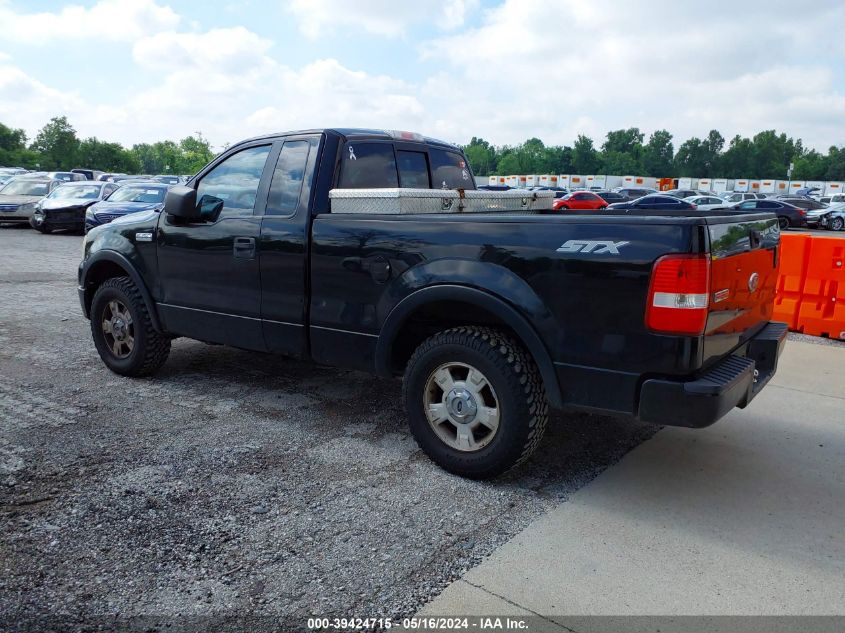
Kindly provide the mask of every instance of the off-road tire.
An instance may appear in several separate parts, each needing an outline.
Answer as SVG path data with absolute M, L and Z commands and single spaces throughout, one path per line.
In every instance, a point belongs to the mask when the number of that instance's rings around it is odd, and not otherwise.
M 542 438 L 548 419 L 548 403 L 540 374 L 533 360 L 520 343 L 501 331 L 490 327 L 462 326 L 440 332 L 425 340 L 415 351 L 407 364 L 403 385 L 403 397 L 411 430 L 420 447 L 436 463 L 449 472 L 472 479 L 492 478 L 520 464 L 530 457 Z M 501 410 L 501 419 L 495 437 L 485 446 L 476 452 L 463 452 L 451 447 L 438 437 L 428 420 L 424 406 L 424 395 L 428 379 L 437 367 L 450 362 L 464 363 L 478 368 L 493 385 Z
M 108 279 L 97 289 L 92 302 L 90 315 L 92 336 L 99 355 L 109 369 L 120 375 L 138 377 L 151 375 L 167 360 L 171 346 L 171 340 L 154 329 L 147 307 L 138 288 L 129 277 L 116 277 Z M 104 307 L 113 299 L 120 301 L 127 307 L 131 315 L 134 328 L 134 346 L 128 357 L 120 359 L 113 354 L 106 341 L 102 326 L 102 315 Z

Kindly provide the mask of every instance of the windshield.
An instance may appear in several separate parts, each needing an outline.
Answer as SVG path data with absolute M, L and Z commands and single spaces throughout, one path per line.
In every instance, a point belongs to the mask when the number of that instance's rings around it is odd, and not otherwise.
M 48 197 L 48 199 L 98 199 L 101 187 L 95 185 L 77 186 L 66 186 L 62 185 L 55 189 Z
M 114 192 L 108 199 L 109 202 L 128 202 L 151 203 L 163 203 L 166 192 L 166 188 L 152 187 L 147 187 L 125 186 Z
M 5 195 L 16 195 L 43 196 L 47 194 L 49 183 L 45 181 L 17 180 L 13 180 L 8 183 L 0 190 L 0 194 Z

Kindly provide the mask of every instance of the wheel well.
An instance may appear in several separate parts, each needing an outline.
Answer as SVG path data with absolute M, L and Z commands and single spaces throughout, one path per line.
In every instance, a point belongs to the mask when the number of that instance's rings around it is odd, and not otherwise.
M 85 295 L 86 307 L 89 312 L 94 295 L 98 287 L 108 279 L 116 277 L 129 276 L 126 270 L 116 263 L 108 260 L 104 260 L 94 264 L 88 274 L 86 280 L 86 290 Z
M 516 332 L 504 321 L 492 312 L 469 302 L 451 301 L 435 301 L 422 306 L 408 316 L 396 333 L 390 353 L 390 368 L 393 373 L 398 374 L 402 373 L 411 355 L 422 342 L 437 332 L 454 327 L 469 325 L 485 325 L 495 327 L 507 333 L 517 341 L 522 342 Z

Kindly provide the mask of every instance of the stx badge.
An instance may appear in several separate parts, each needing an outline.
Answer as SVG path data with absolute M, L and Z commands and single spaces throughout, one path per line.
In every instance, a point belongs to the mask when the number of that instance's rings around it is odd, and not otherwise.
M 620 249 L 631 243 L 627 241 L 614 242 L 610 241 L 569 240 L 556 249 L 559 253 L 578 253 L 607 254 L 618 255 Z

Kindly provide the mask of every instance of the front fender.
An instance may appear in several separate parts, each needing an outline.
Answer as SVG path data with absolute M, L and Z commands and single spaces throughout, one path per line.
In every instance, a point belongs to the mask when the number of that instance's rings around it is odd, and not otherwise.
M 154 329 L 158 332 L 162 331 L 155 304 L 142 276 L 127 256 L 117 251 L 104 248 L 100 248 L 91 252 L 81 265 L 79 275 L 79 287 L 82 297 L 85 316 L 89 318 L 91 302 L 95 291 L 91 280 L 97 277 L 97 268 L 107 263 L 119 267 L 131 279 L 138 289 L 144 301 Z

